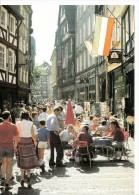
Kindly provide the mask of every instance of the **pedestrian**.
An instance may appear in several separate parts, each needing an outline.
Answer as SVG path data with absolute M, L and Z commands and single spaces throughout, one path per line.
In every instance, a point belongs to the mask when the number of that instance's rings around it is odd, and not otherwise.
M 49 149 L 50 147 L 50 132 L 45 126 L 45 120 L 43 119 L 41 120 L 40 121 L 40 128 L 38 130 L 38 155 L 40 168 L 42 169 L 42 173 L 43 173 L 47 172 L 45 171 L 44 158 L 44 152 L 46 148 Z
M 25 170 L 27 170 L 27 180 L 28 188 L 31 188 L 30 175 L 30 169 L 32 169 L 38 167 L 39 167 L 38 160 L 36 153 L 35 147 L 37 144 L 36 137 L 34 133 L 33 124 L 33 122 L 29 120 L 30 117 L 28 112 L 26 111 L 27 112 L 22 112 L 21 117 L 21 121 L 16 122 L 16 126 L 17 126 L 19 133 L 19 138 L 17 147 L 17 151 L 16 155 L 17 159 L 17 166 L 20 168 L 21 172 L 21 179 L 20 183 L 23 188 L 24 184 L 24 178 Z
M 47 108 L 47 114 L 49 115 L 53 113 L 52 104 L 50 103 L 48 103 L 46 104 Z
M 48 118 L 47 109 L 48 108 L 44 107 L 42 108 L 43 112 L 39 115 L 38 120 L 40 121 L 42 119 L 46 120 L 44 121 L 47 122 L 47 116 Z
M 33 126 L 34 124 L 37 128 L 38 129 L 39 128 L 39 124 L 38 113 L 35 111 L 33 111 L 32 114 L 32 118 Z
M 4 111 L 2 114 L 3 120 L 4 120 L 0 125 L 0 156 L 2 159 L 2 178 L 1 185 L 4 186 L 5 184 L 5 190 L 9 190 L 11 188 L 9 182 L 10 184 L 10 178 L 12 174 L 13 159 L 14 153 L 14 149 L 16 150 L 17 143 L 18 139 L 18 130 L 16 126 L 12 123 L 11 122 L 11 115 L 9 111 Z
M 57 117 L 59 125 L 59 127 L 63 130 L 64 130 L 64 126 L 65 126 L 64 122 L 65 118 L 63 111 L 63 107 L 60 105 L 59 107 L 61 111 L 59 115 Z
M 84 111 L 83 108 L 79 102 L 75 107 L 75 110 L 76 118 L 83 114 Z
M 50 115 L 48 116 L 47 121 L 47 127 L 50 132 L 50 143 L 51 151 L 51 155 L 49 163 L 49 166 L 53 166 L 56 165 L 58 167 L 62 167 L 66 166 L 62 163 L 63 155 L 63 149 L 61 141 L 59 135 L 59 133 L 61 130 L 58 123 L 57 117 L 60 113 L 61 111 L 59 107 L 60 106 L 56 106 L 55 108 L 54 106 L 54 112 Z M 54 148 L 56 148 L 57 157 L 56 158 L 56 164 L 54 161 Z

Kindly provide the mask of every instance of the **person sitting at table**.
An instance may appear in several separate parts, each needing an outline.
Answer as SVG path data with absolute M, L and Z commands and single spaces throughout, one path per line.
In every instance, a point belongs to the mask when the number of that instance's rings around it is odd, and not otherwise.
M 113 148 L 114 147 L 118 147 L 123 146 L 124 142 L 124 134 L 122 130 L 121 132 L 121 129 L 117 121 L 118 120 L 115 120 L 111 121 L 111 127 L 112 131 L 109 137 L 108 135 L 107 137 L 111 138 L 113 142 L 112 143 Z
M 76 118 L 75 125 L 75 129 L 74 134 L 76 138 L 79 133 L 81 129 L 81 119 L 80 118 Z
M 101 126 L 100 124 L 95 132 L 95 134 L 97 134 L 101 136 L 101 137 L 106 136 L 108 136 L 106 135 L 110 133 L 109 127 L 108 129 L 107 123 L 104 119 L 102 122 L 101 120 Z
M 99 118 L 98 117 L 94 117 L 93 120 L 93 124 L 91 125 L 90 126 L 92 134 L 96 134 L 95 133 L 99 125 Z
M 67 130 L 63 130 L 59 135 L 62 143 L 63 149 L 71 149 L 72 147 L 72 145 L 68 142 L 73 139 L 74 139 L 73 131 L 74 129 L 72 124 L 69 124 L 66 129 Z
M 90 126 L 84 125 L 82 127 L 82 132 L 80 132 L 76 139 L 75 139 L 73 143 L 73 147 L 77 147 L 79 145 L 80 141 L 87 141 L 87 143 L 90 154 L 93 154 L 94 150 L 92 149 L 94 149 L 93 146 L 92 136 L 88 133 L 89 127 Z M 81 148 L 79 147 L 80 152 L 81 150 L 84 150 L 84 148 Z M 83 152 L 85 151 L 81 151 Z

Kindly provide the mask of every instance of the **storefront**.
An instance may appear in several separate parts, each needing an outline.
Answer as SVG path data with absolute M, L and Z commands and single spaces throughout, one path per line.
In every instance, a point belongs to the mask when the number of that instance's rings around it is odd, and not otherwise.
M 2 87 L 1 85 L 0 90 L 0 115 L 5 109 L 10 110 L 12 108 L 14 103 L 15 103 L 16 99 L 16 90 L 13 86 L 13 88 L 9 88 L 8 86 L 4 86 Z

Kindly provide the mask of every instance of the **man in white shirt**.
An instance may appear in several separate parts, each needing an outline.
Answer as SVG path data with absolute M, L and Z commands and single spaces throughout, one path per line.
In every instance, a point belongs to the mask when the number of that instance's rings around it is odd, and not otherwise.
M 83 109 L 81 105 L 80 104 L 79 102 L 76 107 L 75 105 L 75 108 L 76 118 L 82 114 L 84 110 Z
M 54 109 L 54 113 L 50 114 L 47 119 L 47 127 L 50 132 L 50 143 L 51 151 L 51 155 L 49 163 L 49 166 L 53 166 L 56 165 L 58 167 L 62 167 L 66 166 L 62 163 L 63 156 L 64 155 L 63 153 L 63 149 L 61 141 L 59 135 L 60 130 L 61 130 L 58 123 L 57 117 L 60 113 L 61 111 L 59 107 L 55 107 Z M 54 161 L 54 148 L 56 148 L 57 157 L 56 158 L 56 164 Z
M 47 119 L 48 115 L 46 111 L 47 111 L 47 108 L 45 107 L 42 108 L 43 112 L 39 115 L 38 119 L 39 121 L 43 119 L 45 120 L 45 125 L 47 123 Z

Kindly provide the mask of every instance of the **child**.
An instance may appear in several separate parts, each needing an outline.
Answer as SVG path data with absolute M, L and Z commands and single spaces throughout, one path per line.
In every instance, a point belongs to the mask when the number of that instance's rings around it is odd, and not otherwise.
M 45 127 L 45 120 L 43 119 L 41 120 L 40 121 L 40 128 L 38 130 L 38 155 L 40 167 L 42 170 L 42 174 L 45 173 L 46 173 L 45 169 L 44 160 L 43 162 L 44 156 L 44 151 L 46 148 L 50 148 L 50 134 L 49 130 Z
M 66 129 L 67 130 L 63 130 L 59 135 L 63 146 L 63 149 L 69 149 L 68 151 L 67 154 L 69 156 L 71 156 L 71 150 L 69 150 L 72 149 L 72 140 L 74 139 L 74 135 L 73 132 L 74 134 L 74 129 L 72 124 L 69 124 Z

